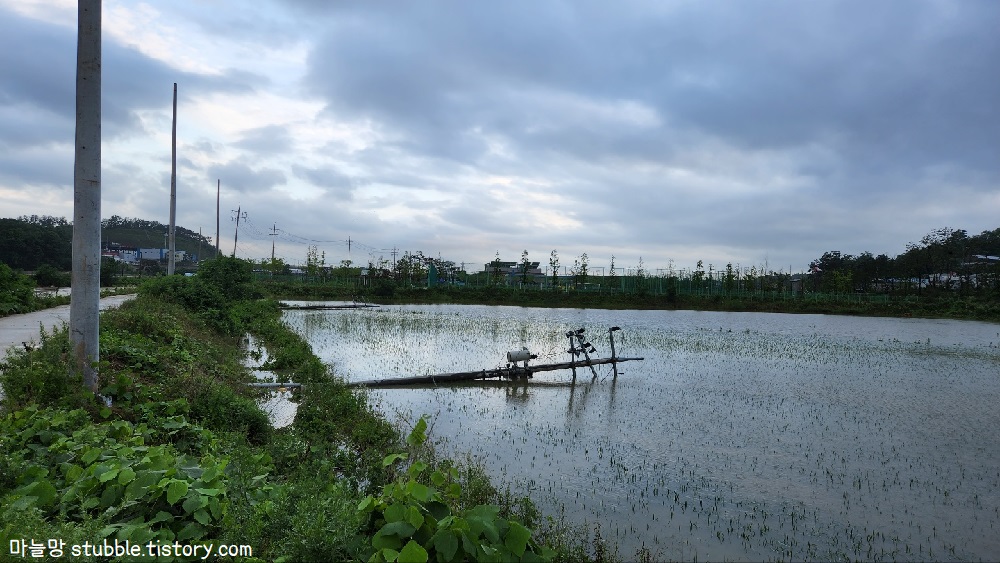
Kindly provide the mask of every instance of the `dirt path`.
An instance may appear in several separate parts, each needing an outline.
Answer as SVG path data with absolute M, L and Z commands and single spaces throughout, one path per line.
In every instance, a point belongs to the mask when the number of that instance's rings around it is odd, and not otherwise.
M 69 322 L 70 308 L 69 304 L 25 314 L 8 316 L 0 318 L 0 358 L 5 357 L 9 349 L 13 346 L 21 347 L 24 343 L 38 342 L 41 328 L 43 326 L 47 332 Z M 102 298 L 100 302 L 100 310 L 114 308 L 135 296 L 130 294 L 113 296 Z

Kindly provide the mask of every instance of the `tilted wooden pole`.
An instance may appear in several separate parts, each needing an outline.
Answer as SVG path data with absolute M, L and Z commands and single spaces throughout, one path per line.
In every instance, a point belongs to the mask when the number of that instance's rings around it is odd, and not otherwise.
M 78 23 L 74 181 L 74 218 L 72 244 L 72 291 L 69 334 L 74 370 L 83 376 L 84 385 L 94 392 L 98 391 L 96 364 L 99 360 L 99 313 L 100 291 L 101 225 L 101 0 L 78 0 Z

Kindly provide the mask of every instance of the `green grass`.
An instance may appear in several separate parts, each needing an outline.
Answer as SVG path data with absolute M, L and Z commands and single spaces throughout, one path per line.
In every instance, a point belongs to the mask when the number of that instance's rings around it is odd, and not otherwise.
M 803 296 L 756 294 L 701 294 L 682 292 L 671 294 L 614 293 L 591 291 L 524 289 L 501 287 L 469 287 L 405 288 L 386 283 L 360 287 L 340 281 L 324 283 L 267 282 L 263 284 L 264 291 L 273 298 L 312 300 L 357 300 L 380 304 L 470 304 L 573 308 L 687 310 L 829 314 L 867 316 L 946 318 L 1000 322 L 1000 298 L 989 294 L 970 296 L 942 293 L 936 295 L 910 296 L 825 295 L 807 294 Z

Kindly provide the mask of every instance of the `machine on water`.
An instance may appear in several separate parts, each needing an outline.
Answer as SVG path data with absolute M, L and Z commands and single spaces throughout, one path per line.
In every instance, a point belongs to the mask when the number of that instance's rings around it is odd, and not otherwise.
M 557 363 L 529 365 L 530 360 L 537 359 L 537 355 L 532 353 L 526 348 L 507 352 L 507 366 L 477 371 L 446 373 L 431 375 L 350 382 L 349 386 L 374 387 L 384 387 L 429 384 L 486 379 L 496 379 L 515 380 L 532 378 L 536 372 L 571 369 L 574 383 L 577 376 L 577 368 L 589 368 L 595 379 L 599 376 L 593 366 L 611 364 L 615 379 L 619 375 L 617 364 L 621 362 L 643 360 L 643 357 L 618 357 L 614 341 L 614 332 L 622 330 L 615 325 L 608 330 L 611 350 L 611 358 L 592 358 L 591 354 L 595 353 L 596 349 L 585 337 L 585 329 L 581 328 L 574 331 L 569 331 L 565 334 L 569 341 L 570 361 Z

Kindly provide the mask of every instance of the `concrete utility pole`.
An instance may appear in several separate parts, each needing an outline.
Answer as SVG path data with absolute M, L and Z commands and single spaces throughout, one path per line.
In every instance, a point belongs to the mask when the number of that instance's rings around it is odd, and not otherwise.
M 246 220 L 247 216 L 247 212 L 241 212 L 241 205 L 235 212 L 235 216 L 233 219 L 236 223 L 236 227 L 234 237 L 234 247 L 232 257 L 235 258 L 236 254 L 238 238 L 238 230 L 241 218 Z
M 72 353 L 74 372 L 82 375 L 85 387 L 97 393 L 98 387 L 96 364 L 99 360 L 99 317 L 100 281 L 101 215 L 101 0 L 78 0 L 78 24 L 74 182 L 74 223 L 72 242 L 72 292 L 69 335 Z
M 272 268 L 273 268 L 275 257 L 275 239 L 272 238 L 272 247 L 271 264 Z M 276 222 L 273 227 L 273 232 L 268 235 L 273 237 L 276 236 Z
M 173 109 L 172 132 L 172 154 L 171 177 L 171 191 L 170 202 L 169 225 L 168 265 L 167 274 L 172 276 L 175 272 L 175 251 L 176 197 L 176 136 L 177 114 L 177 83 L 173 84 Z

